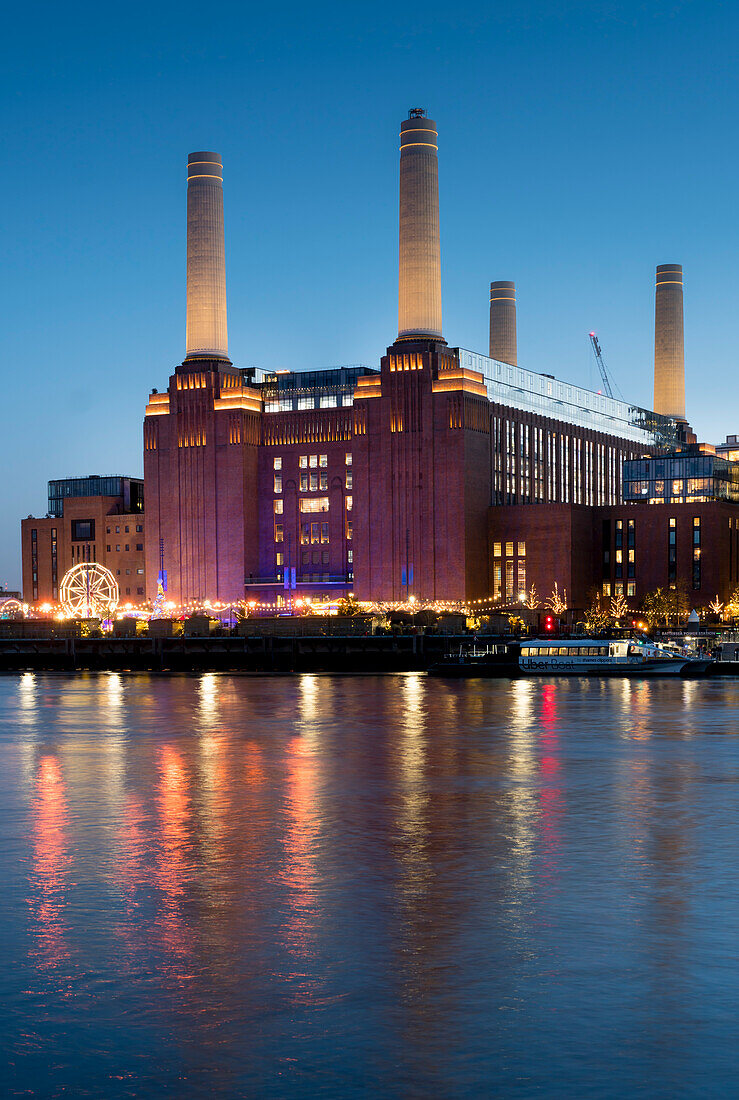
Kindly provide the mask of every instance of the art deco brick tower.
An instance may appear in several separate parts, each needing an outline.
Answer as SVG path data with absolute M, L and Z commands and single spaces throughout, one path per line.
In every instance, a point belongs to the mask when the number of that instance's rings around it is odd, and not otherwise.
M 144 420 L 144 470 L 146 501 L 145 548 L 148 596 L 154 599 L 160 562 L 168 575 L 167 598 L 179 605 L 190 601 L 243 599 L 245 574 L 256 571 L 258 558 L 257 517 L 257 458 L 260 434 L 261 394 L 250 386 L 228 359 L 222 176 L 221 156 L 212 152 L 196 152 L 188 156 L 187 217 L 187 297 L 186 356 L 170 378 L 167 391 L 150 393 Z
M 683 318 L 683 277 L 681 264 L 664 264 L 656 268 L 655 317 L 654 412 L 685 421 L 685 384 Z
M 491 358 L 516 366 L 517 362 L 516 298 L 515 283 L 507 281 L 499 281 L 490 283 L 490 320 L 489 353 Z
M 486 388 L 481 374 L 461 366 L 456 352 L 450 350 L 442 336 L 437 141 L 436 125 L 417 107 L 400 126 L 399 335 L 382 359 L 380 374 L 360 379 L 354 397 L 353 469 L 354 473 L 354 557 L 355 593 L 359 599 L 401 601 L 409 599 L 450 600 L 481 597 L 488 591 L 487 512 L 490 502 L 490 422 Z
M 419 107 L 409 111 L 409 118 L 401 123 L 400 141 L 399 248 L 399 277 L 398 340 L 414 340 L 426 338 L 442 339 L 438 171 L 438 137 L 435 123 Z
M 222 163 L 221 156 L 213 152 L 195 152 L 188 155 L 187 224 L 187 285 L 186 360 L 197 359 L 228 361 L 223 200 Z

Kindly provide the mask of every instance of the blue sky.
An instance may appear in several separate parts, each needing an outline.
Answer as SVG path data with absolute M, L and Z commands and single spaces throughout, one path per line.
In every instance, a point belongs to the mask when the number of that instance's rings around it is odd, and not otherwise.
M 669 261 L 684 264 L 687 412 L 700 438 L 715 441 L 739 429 L 735 382 L 737 265 L 737 8 L 713 0 L 633 3 L 561 2 L 480 3 L 263 5 L 223 4 L 27 5 L 6 16 L 0 85 L 4 142 L 2 294 L 6 361 L 0 582 L 19 584 L 19 518 L 44 514 L 48 478 L 91 473 L 141 473 L 141 417 L 149 388 L 162 387 L 184 352 L 185 165 L 188 151 L 214 148 L 224 159 L 230 353 L 236 364 L 303 369 L 346 363 L 375 364 L 397 329 L 397 131 L 410 106 L 425 106 L 439 126 L 444 330 L 449 343 L 487 351 L 488 281 L 513 278 L 517 283 L 519 363 L 598 389 L 587 333 L 596 328 L 610 369 L 628 400 L 651 404 L 654 266 Z

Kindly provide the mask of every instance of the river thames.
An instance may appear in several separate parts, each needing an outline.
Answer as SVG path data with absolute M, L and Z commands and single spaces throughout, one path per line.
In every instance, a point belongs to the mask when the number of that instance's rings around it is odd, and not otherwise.
M 516 680 L 449 682 L 416 674 L 370 677 L 26 675 L 0 677 L 0 993 L 3 1095 L 25 1097 L 390 1097 L 694 1097 L 735 1095 L 739 1063 L 739 817 L 739 681 Z

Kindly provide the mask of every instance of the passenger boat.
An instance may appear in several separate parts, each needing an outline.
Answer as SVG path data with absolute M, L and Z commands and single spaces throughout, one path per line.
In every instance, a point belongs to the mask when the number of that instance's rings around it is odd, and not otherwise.
M 705 672 L 708 662 L 696 661 L 659 645 L 628 639 L 609 640 L 590 638 L 570 639 L 541 639 L 522 642 L 519 660 L 520 672 L 524 675 L 553 675 L 650 676 L 675 676 Z
M 520 647 L 517 643 L 492 643 L 484 645 L 474 642 L 470 645 L 460 644 L 458 651 L 447 654 L 428 668 L 429 674 L 455 678 L 492 677 L 514 677 L 520 675 L 518 659 Z

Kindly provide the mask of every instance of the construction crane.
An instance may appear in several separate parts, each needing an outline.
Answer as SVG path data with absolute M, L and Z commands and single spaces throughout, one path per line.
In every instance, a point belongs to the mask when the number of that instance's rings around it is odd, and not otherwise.
M 590 332 L 589 335 L 593 351 L 600 373 L 606 395 L 610 398 L 613 398 L 613 391 L 610 380 L 602 355 L 602 353 L 597 336 L 595 332 Z

